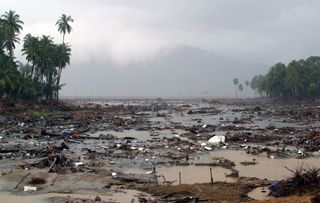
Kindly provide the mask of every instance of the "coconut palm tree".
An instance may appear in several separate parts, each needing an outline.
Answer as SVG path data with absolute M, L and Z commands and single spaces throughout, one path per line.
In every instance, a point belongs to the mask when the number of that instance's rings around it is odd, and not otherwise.
M 4 34 L 2 22 L 3 22 L 1 18 L 0 19 L 0 54 L 4 53 Z
M 63 34 L 63 38 L 62 42 L 64 45 L 64 40 L 66 32 L 67 33 L 69 34 L 72 30 L 72 28 L 70 24 L 68 23 L 73 22 L 73 20 L 71 16 L 67 16 L 66 14 L 62 14 L 60 18 L 57 20 L 56 24 L 58 27 L 58 31 Z
M 13 51 L 15 48 L 15 43 L 19 43 L 20 38 L 19 40 L 18 36 L 23 28 L 22 27 L 23 21 L 20 20 L 20 16 L 19 15 L 15 13 L 16 12 L 11 10 L 8 12 L 4 12 L 6 13 L 1 16 L 1 26 L 3 33 L 4 41 L 4 45 L 7 50 L 9 53 L 10 58 L 13 59 Z
M 44 82 L 44 79 L 45 77 L 47 81 L 51 76 L 53 71 L 52 70 L 54 66 L 54 63 L 52 55 L 54 50 L 54 46 L 52 38 L 49 36 L 42 36 L 39 42 L 39 49 L 35 64 L 36 70 L 41 82 Z
M 244 89 L 243 85 L 241 83 L 238 85 L 238 89 L 240 92 L 240 98 L 242 98 L 242 92 Z
M 239 80 L 236 78 L 234 78 L 233 81 L 233 83 L 235 87 L 235 97 L 237 97 L 237 85 L 239 84 Z
M 27 34 L 24 39 L 24 42 L 22 52 L 23 55 L 26 55 L 26 60 L 27 58 L 28 63 L 31 63 L 31 71 L 30 75 L 32 79 L 36 62 L 37 58 L 39 54 L 38 55 L 39 49 L 39 39 L 38 37 L 34 37 L 30 34 Z
M 60 80 L 62 71 L 66 66 L 70 64 L 71 49 L 69 45 L 62 43 L 64 44 L 56 45 L 55 56 L 55 66 L 58 67 L 58 70 L 56 82 L 56 87 L 60 87 Z M 56 96 L 55 94 L 56 100 L 58 100 L 59 92 L 58 93 L 59 89 L 60 88 L 56 89 Z

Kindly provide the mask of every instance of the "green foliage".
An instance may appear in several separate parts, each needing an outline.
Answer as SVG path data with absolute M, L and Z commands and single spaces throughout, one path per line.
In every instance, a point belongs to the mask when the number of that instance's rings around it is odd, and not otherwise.
M 11 10 L 8 12 L 4 12 L 6 13 L 1 16 L 1 27 L 3 39 L 4 46 L 7 50 L 9 53 L 9 55 L 12 59 L 13 57 L 13 51 L 15 48 L 15 44 L 20 42 L 19 41 L 18 34 L 20 34 L 20 32 L 22 29 L 22 27 L 23 21 L 20 20 L 20 16 L 13 11 Z
M 63 34 L 63 38 L 62 42 L 64 45 L 64 41 L 65 35 L 66 33 L 70 33 L 72 30 L 72 28 L 70 24 L 69 23 L 69 22 L 73 22 L 73 20 L 71 16 L 67 16 L 66 14 L 62 14 L 61 16 L 56 23 L 56 24 L 58 27 L 58 31 Z
M 37 99 L 51 101 L 58 99 L 59 91 L 63 85 L 60 84 L 60 79 L 62 71 L 66 66 L 70 64 L 71 50 L 70 46 L 64 43 L 60 44 L 55 44 L 50 36 L 43 35 L 42 37 L 37 37 L 27 34 L 24 38 L 22 52 L 26 58 L 28 63 L 24 64 L 15 62 L 13 56 L 13 51 L 15 47 L 15 43 L 19 42 L 18 35 L 22 29 L 23 22 L 19 19 L 19 15 L 12 11 L 10 11 L 1 16 L 0 23 L 0 96 L 10 99 L 37 100 Z M 70 24 L 68 26 L 62 29 L 69 33 L 71 30 Z
M 293 60 L 287 65 L 280 63 L 278 63 L 271 67 L 269 71 L 266 75 L 262 75 L 254 76 L 251 81 L 250 85 L 253 90 L 263 96 L 274 98 L 297 98 L 320 97 L 320 83 L 319 79 L 320 75 L 320 57 L 310 57 L 305 60 L 302 59 L 298 61 Z
M 233 83 L 236 87 L 237 86 L 239 82 L 240 81 L 236 78 L 233 79 Z
M 317 90 L 318 92 L 318 87 L 315 83 L 311 83 L 310 85 L 309 83 L 309 86 L 307 90 L 308 95 L 312 96 L 316 96 Z
M 243 91 L 244 88 L 242 84 L 239 84 L 238 87 L 239 91 Z

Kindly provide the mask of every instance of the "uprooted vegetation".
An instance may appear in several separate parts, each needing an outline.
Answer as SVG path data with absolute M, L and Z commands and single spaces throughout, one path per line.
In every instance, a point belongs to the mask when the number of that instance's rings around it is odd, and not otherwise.
M 279 182 L 277 182 L 270 186 L 271 191 L 270 195 L 277 197 L 281 197 L 293 195 L 301 195 L 307 193 L 315 192 L 319 190 L 320 182 L 320 168 L 305 168 L 301 165 L 294 171 L 287 168 L 289 170 L 293 173 L 292 177 L 288 178 L 287 180 L 283 180 Z

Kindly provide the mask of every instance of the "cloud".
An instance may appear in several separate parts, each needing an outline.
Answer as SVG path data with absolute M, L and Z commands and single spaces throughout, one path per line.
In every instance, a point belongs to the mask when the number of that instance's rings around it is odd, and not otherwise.
M 147 59 L 154 56 L 165 47 L 177 44 L 187 44 L 210 50 L 218 53 L 251 61 L 257 61 L 267 63 L 274 63 L 280 60 L 288 61 L 294 58 L 317 53 L 319 43 L 317 37 L 320 33 L 320 22 L 315 19 L 320 19 L 320 1 L 307 1 L 289 0 L 279 1 L 229 0 L 206 0 L 200 1 L 170 0 L 156 1 L 144 0 L 132 1 L 128 0 L 112 1 L 95 0 L 91 1 L 77 1 L 73 0 L 67 1 L 31 0 L 27 2 L 23 2 L 16 0 L 4 0 L 2 8 L 16 10 L 25 22 L 23 34 L 34 33 L 38 35 L 47 34 L 53 35 L 58 43 L 61 39 L 54 24 L 60 14 L 65 13 L 72 15 L 75 20 L 73 25 L 74 30 L 66 39 L 73 45 L 73 60 L 80 61 L 85 61 L 93 59 L 102 60 L 110 59 L 120 65 Z
M 35 35 L 49 35 L 54 37 L 56 43 L 60 43 L 62 38 L 55 25 L 56 20 L 63 12 L 74 17 L 73 31 L 66 36 L 66 41 L 72 45 L 72 54 L 71 65 L 66 71 L 63 77 L 63 81 L 78 85 L 69 87 L 70 93 L 75 89 L 86 89 L 80 87 L 88 75 L 93 80 L 99 78 L 91 87 L 103 86 L 105 75 L 99 76 L 100 70 L 105 69 L 109 80 L 115 79 L 113 73 L 124 68 L 134 68 L 136 64 L 150 60 L 160 55 L 163 51 L 181 44 L 188 45 L 211 51 L 215 53 L 249 62 L 257 62 L 271 65 L 277 62 L 288 62 L 294 59 L 305 58 L 312 55 L 320 55 L 320 36 L 320 1 L 316 0 L 305 1 L 297 0 L 271 0 L 267 1 L 247 0 L 159 0 L 92 0 L 88 1 L 82 0 L 55 1 L 47 0 L 30 0 L 26 1 L 14 0 L 1 0 L 2 11 L 11 9 L 17 11 L 25 23 L 21 38 L 28 33 Z M 18 58 L 22 58 L 20 51 L 22 42 L 15 52 Z M 104 89 L 85 90 L 86 92 L 95 91 L 100 94 Z M 82 74 L 75 78 L 74 74 Z M 94 65 L 97 68 L 92 71 Z

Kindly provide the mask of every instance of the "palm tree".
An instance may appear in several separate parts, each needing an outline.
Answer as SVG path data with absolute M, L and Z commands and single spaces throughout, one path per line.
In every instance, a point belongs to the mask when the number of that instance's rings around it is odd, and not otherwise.
M 16 63 L 8 56 L 3 53 L 0 53 L 0 74 L 1 92 L 1 96 L 6 96 L 7 98 L 11 98 L 13 92 L 16 88 L 16 86 L 15 82 L 17 74 Z
M 250 83 L 247 79 L 245 82 L 246 89 L 245 87 L 245 96 L 249 96 L 247 94 L 247 90 L 250 84 Z
M 66 32 L 67 33 L 69 34 L 72 30 L 72 28 L 70 24 L 69 23 L 69 22 L 73 22 L 73 20 L 71 16 L 67 16 L 66 14 L 62 14 L 60 18 L 57 20 L 56 24 L 58 27 L 58 31 L 63 34 L 63 38 L 62 42 L 64 45 L 64 40 Z
M 233 81 L 233 83 L 235 87 L 235 97 L 237 97 L 237 85 L 239 84 L 239 80 L 236 78 L 234 78 Z
M 18 35 L 23 28 L 22 27 L 23 21 L 20 20 L 20 16 L 19 15 L 15 13 L 15 11 L 10 10 L 10 11 L 1 16 L 1 26 L 3 31 L 4 39 L 4 45 L 7 50 L 9 53 L 10 58 L 13 59 L 13 51 L 15 48 L 15 43 L 19 43 L 19 40 Z
M 35 66 L 39 51 L 39 41 L 38 37 L 34 37 L 30 34 L 27 34 L 24 39 L 24 42 L 22 52 L 23 55 L 27 55 L 26 56 L 27 61 L 32 63 L 31 67 L 31 71 L 30 75 L 32 79 L 33 77 L 33 75 Z
M 3 23 L 1 22 L 3 22 L 1 18 L 0 19 L 0 54 L 4 53 L 4 49 L 3 51 L 4 47 L 4 36 Z
M 42 36 L 42 37 L 39 42 L 39 50 L 37 58 L 35 63 L 37 74 L 40 78 L 40 82 L 44 82 L 44 77 L 45 77 L 47 81 L 52 75 L 52 69 L 54 68 L 54 64 L 53 57 L 52 57 L 54 49 L 54 45 L 52 40 L 50 36 Z
M 241 83 L 240 85 L 239 83 L 238 88 L 240 92 L 240 97 L 241 99 L 241 94 L 244 89 L 243 85 Z
M 60 80 L 62 71 L 66 66 L 70 64 L 71 49 L 69 45 L 64 43 L 60 45 L 56 45 L 55 58 L 55 63 L 57 68 L 58 66 L 58 71 L 57 76 L 56 87 L 60 87 Z M 59 88 L 57 88 L 56 91 L 56 100 L 58 100 L 59 92 L 58 94 Z

